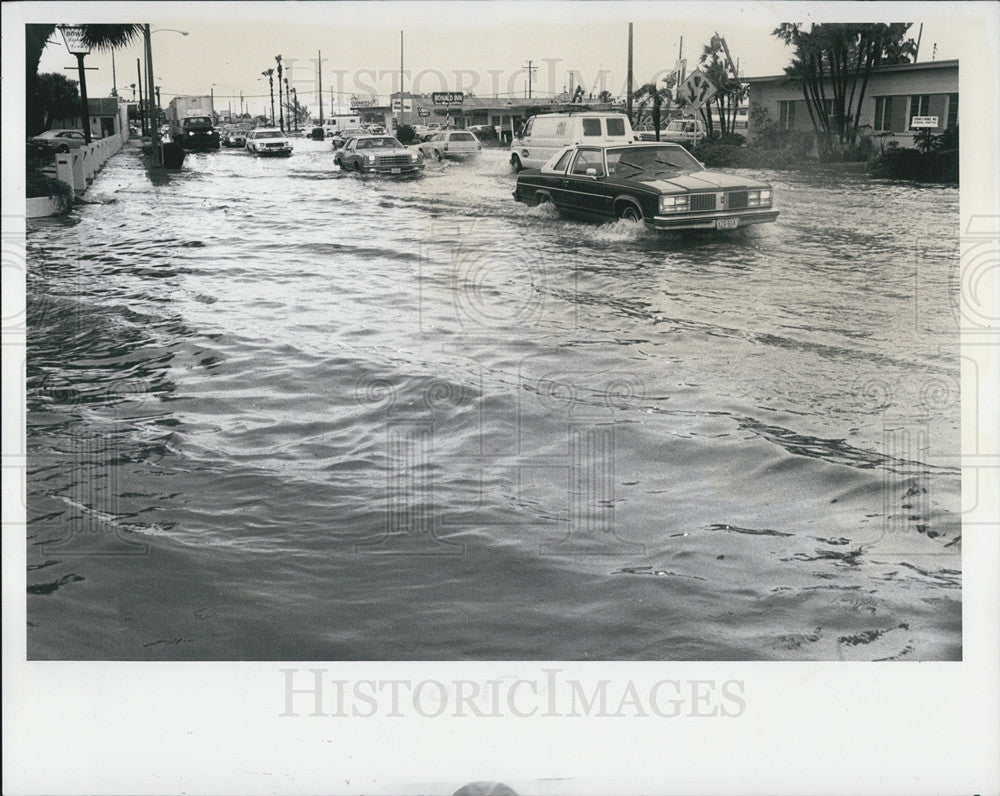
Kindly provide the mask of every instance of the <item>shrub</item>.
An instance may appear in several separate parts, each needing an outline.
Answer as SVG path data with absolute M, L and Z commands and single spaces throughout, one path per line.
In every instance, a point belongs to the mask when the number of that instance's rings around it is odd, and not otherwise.
M 55 197 L 59 200 L 60 212 L 65 213 L 70 211 L 74 201 L 74 191 L 68 184 L 36 171 L 26 173 L 26 198 Z
M 869 163 L 869 173 L 874 177 L 936 182 L 959 183 L 959 159 L 957 149 L 923 152 L 913 148 L 889 148 Z
M 396 130 L 396 138 L 403 144 L 410 144 L 415 140 L 416 134 L 413 126 L 406 124 L 400 124 Z

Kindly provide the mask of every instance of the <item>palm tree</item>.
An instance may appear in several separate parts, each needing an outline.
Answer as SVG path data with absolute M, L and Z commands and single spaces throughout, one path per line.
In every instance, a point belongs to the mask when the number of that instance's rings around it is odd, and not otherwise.
M 633 99 L 639 101 L 636 116 L 637 125 L 643 123 L 644 114 L 647 106 L 652 103 L 651 121 L 655 131 L 655 139 L 660 141 L 660 128 L 663 115 L 663 106 L 665 101 L 668 114 L 671 103 L 671 90 L 676 81 L 676 75 L 672 74 L 663 79 L 663 88 L 657 88 L 655 83 L 647 83 L 633 93 Z
M 38 67 L 45 46 L 53 41 L 50 37 L 56 32 L 57 24 L 27 24 L 25 28 L 26 78 L 26 96 L 27 102 L 26 123 L 28 135 L 36 134 L 44 129 L 44 121 L 42 112 L 37 101 L 38 81 Z M 107 51 L 122 48 L 142 36 L 142 24 L 88 24 L 82 25 L 85 42 L 93 49 Z

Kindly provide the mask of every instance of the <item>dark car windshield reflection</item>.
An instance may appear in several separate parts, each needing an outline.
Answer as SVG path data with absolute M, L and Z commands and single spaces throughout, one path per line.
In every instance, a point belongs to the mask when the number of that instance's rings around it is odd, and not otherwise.
M 666 171 L 689 171 L 702 170 L 704 167 L 682 147 L 664 146 L 662 147 L 628 147 L 606 150 L 607 162 L 610 173 L 619 175 L 645 171 L 659 172 Z

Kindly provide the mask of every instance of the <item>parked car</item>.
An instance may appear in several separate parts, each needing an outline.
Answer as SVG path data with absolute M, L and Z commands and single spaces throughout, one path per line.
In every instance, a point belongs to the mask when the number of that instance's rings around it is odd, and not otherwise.
M 347 127 L 333 132 L 331 136 L 331 145 L 334 150 L 343 148 L 349 140 L 356 137 L 370 135 L 363 127 Z
M 237 147 L 245 147 L 248 128 L 241 125 L 234 125 L 223 130 L 222 145 L 228 148 Z
M 406 148 L 393 136 L 360 136 L 353 139 L 340 153 L 340 165 L 342 169 L 355 171 L 397 175 L 417 173 L 424 168 L 423 157 L 420 152 Z
M 478 155 L 482 149 L 482 145 L 473 133 L 460 130 L 452 130 L 437 133 L 417 147 L 426 158 L 433 158 L 440 161 L 446 158 L 460 160 Z
M 78 148 L 87 144 L 83 130 L 69 129 L 55 129 L 46 131 L 29 139 L 28 142 L 34 146 L 54 151 L 64 153 L 73 148 Z
M 492 125 L 473 125 L 475 126 L 465 127 L 466 131 L 473 133 L 480 142 L 485 141 L 497 140 L 498 136 L 496 127 Z
M 739 175 L 709 171 L 680 145 L 668 143 L 637 143 L 628 145 L 570 146 L 557 153 L 539 170 L 526 170 L 519 173 L 514 198 L 530 205 L 551 202 L 561 213 L 601 221 L 620 219 L 642 222 L 658 230 L 727 230 L 775 220 L 779 212 L 773 208 L 773 192 L 770 184 Z
M 292 145 L 281 130 L 276 128 L 257 128 L 247 133 L 245 147 L 251 153 L 263 156 L 289 156 L 292 152 Z
M 445 129 L 440 123 L 433 123 L 425 125 L 413 125 L 415 139 L 416 141 L 423 142 L 429 140 L 429 138 Z
M 570 112 L 537 115 L 528 119 L 521 133 L 511 144 L 511 165 L 518 171 L 523 168 L 538 168 L 545 164 L 555 153 L 570 145 L 626 144 L 635 141 L 635 136 L 627 116 L 621 113 L 603 112 Z
M 386 132 L 386 128 L 381 124 L 374 123 L 367 125 L 367 133 L 374 135 L 384 135 Z
M 703 121 L 699 119 L 673 119 L 660 131 L 660 141 L 688 144 L 694 146 L 706 136 L 707 132 Z M 643 140 L 656 140 L 652 138 Z

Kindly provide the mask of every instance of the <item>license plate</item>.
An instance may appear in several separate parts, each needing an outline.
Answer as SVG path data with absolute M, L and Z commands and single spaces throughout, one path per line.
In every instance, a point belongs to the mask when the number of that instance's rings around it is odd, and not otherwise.
M 392 168 L 390 173 L 393 174 L 400 174 L 401 172 L 401 168 Z
M 738 227 L 739 219 L 737 218 L 727 218 L 723 219 L 718 219 L 716 223 L 718 229 L 734 229 Z

